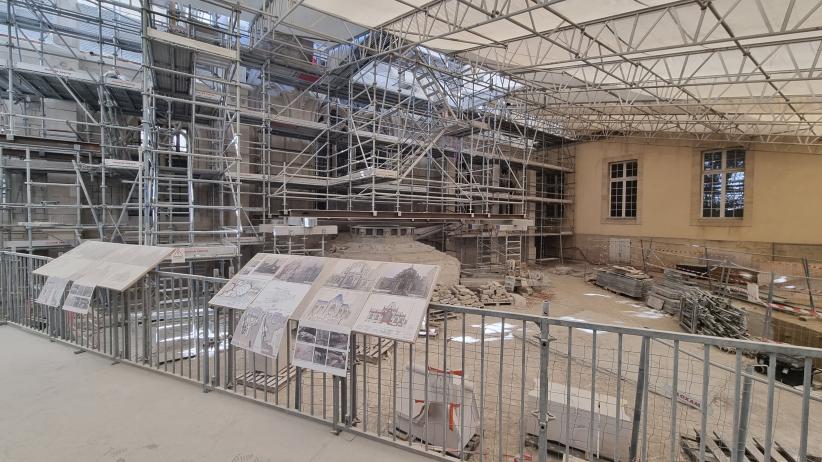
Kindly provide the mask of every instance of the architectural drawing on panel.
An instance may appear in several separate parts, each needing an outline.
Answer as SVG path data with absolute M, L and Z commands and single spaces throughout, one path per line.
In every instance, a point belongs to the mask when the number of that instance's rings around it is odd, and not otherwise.
M 427 300 L 420 298 L 393 296 L 395 295 L 371 293 L 366 303 L 353 327 L 356 331 L 367 334 L 384 337 L 407 342 L 411 342 L 416 339 L 419 327 L 425 314 L 428 305 Z
M 368 322 L 384 324 L 393 327 L 403 327 L 408 323 L 408 318 L 406 314 L 400 311 L 399 307 L 397 302 L 393 301 L 381 308 L 372 308 L 368 313 L 366 320 Z
M 267 311 L 257 308 L 249 308 L 243 312 L 238 325 L 232 337 L 232 344 L 250 351 L 272 357 L 276 357 L 282 337 L 288 321 L 287 317 L 278 311 Z
M 380 271 L 385 271 L 383 276 L 379 278 L 374 288 L 375 292 L 385 293 L 393 295 L 406 296 L 422 298 L 427 297 L 436 275 L 436 268 L 425 265 L 401 264 L 386 264 L 380 267 Z
M 246 349 L 252 349 L 260 329 L 260 322 L 264 314 L 262 310 L 256 309 L 248 309 L 242 314 L 237 327 L 232 337 L 232 344 Z
M 235 278 L 227 282 L 227 283 L 217 295 L 211 299 L 209 303 L 216 305 L 234 308 L 245 309 L 260 293 L 265 286 L 267 281 L 247 278 Z
M 257 265 L 252 274 L 257 275 L 264 275 L 272 277 L 284 266 L 285 258 L 277 256 L 272 255 L 268 255 Z
M 67 295 L 63 304 L 63 310 L 70 311 L 82 314 L 86 314 L 90 310 L 91 300 L 95 287 L 93 286 L 87 286 L 75 283 L 71 287 L 68 295 Z
M 322 270 L 324 265 L 324 259 L 304 258 L 294 258 L 287 262 L 277 274 L 276 279 L 289 282 L 300 283 L 311 283 L 315 280 Z
M 38 303 L 57 308 L 62 300 L 65 289 L 68 283 L 68 279 L 55 277 L 48 277 L 42 288 L 38 297 L 35 301 Z
M 312 320 L 340 324 L 352 315 L 352 308 L 351 304 L 346 302 L 342 293 L 338 293 L 332 298 L 326 300 L 318 298 L 310 308 L 308 318 Z
M 248 306 L 248 308 L 259 308 L 266 311 L 277 311 L 282 313 L 287 316 L 292 314 L 311 287 L 303 284 L 295 284 L 274 280 L 270 280 L 266 284 L 257 297 Z
M 283 333 L 287 325 L 288 318 L 281 313 L 276 311 L 265 312 L 261 321 L 259 333 L 260 349 L 259 353 L 272 357 L 276 356 Z
M 346 264 L 329 276 L 325 284 L 328 287 L 334 287 L 355 290 L 369 290 L 375 279 L 376 269 L 378 265 L 372 262 L 360 261 L 354 261 Z
M 264 254 L 257 254 L 249 260 L 246 264 L 237 274 L 239 276 L 244 276 L 248 275 L 255 270 L 258 265 L 262 262 L 265 256 Z

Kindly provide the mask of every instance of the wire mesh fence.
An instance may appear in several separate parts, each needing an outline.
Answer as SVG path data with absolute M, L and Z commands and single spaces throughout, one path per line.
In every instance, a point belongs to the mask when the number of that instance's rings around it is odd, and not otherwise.
M 351 431 L 411 450 L 456 460 L 546 460 L 564 453 L 591 460 L 805 460 L 822 453 L 822 442 L 808 437 L 822 428 L 821 398 L 813 389 L 813 360 L 822 358 L 822 350 L 590 323 L 535 314 L 516 313 L 432 304 L 415 344 L 362 334 L 352 335 L 349 366 L 345 378 L 294 367 L 290 351 L 298 322 L 292 321 L 276 359 L 230 345 L 241 311 L 208 306 L 209 299 L 225 283 L 225 279 L 164 272 L 150 273 L 138 286 L 123 293 L 100 290 L 86 316 L 34 303 L 45 280 L 31 272 L 49 259 L 4 251 L 0 268 L 3 286 L 1 316 L 9 322 L 88 351 L 195 382 L 206 391 L 226 392 L 325 422 L 339 430 Z

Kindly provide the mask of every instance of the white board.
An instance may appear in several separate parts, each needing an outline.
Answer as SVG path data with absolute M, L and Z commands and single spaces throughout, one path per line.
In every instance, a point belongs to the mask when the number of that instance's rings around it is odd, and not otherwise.
M 34 274 L 50 277 L 58 277 L 81 283 L 81 285 L 101 287 L 121 292 L 132 286 L 167 257 L 175 249 L 162 247 L 122 244 L 94 241 L 86 241 L 63 255 L 34 270 Z
M 36 300 L 37 303 L 52 307 L 59 307 L 63 297 L 64 293 L 69 281 L 68 279 L 55 277 L 49 277 L 44 284 Z
M 87 314 L 90 308 L 91 302 L 95 287 L 74 283 L 71 287 L 67 296 L 63 304 L 63 310 L 80 314 Z
M 414 342 L 417 336 L 431 298 L 439 270 L 439 266 L 401 263 L 384 263 L 376 270 L 379 275 L 365 304 L 352 329 L 358 332 L 408 342 Z
M 282 338 L 287 329 L 289 318 L 310 289 L 310 285 L 281 282 L 283 281 L 270 280 L 244 311 L 232 337 L 232 344 L 241 348 L 272 358 L 276 359 Z
M 394 263 L 261 253 L 256 255 L 210 300 L 210 304 L 244 311 L 232 337 L 232 345 L 270 357 L 276 357 L 282 337 L 286 332 L 289 319 L 296 318 L 303 332 L 322 332 L 321 337 L 348 338 L 352 330 L 408 342 L 414 341 L 430 300 L 439 266 L 402 263 Z M 325 343 L 295 342 L 292 353 L 302 367 L 323 372 L 343 374 L 348 360 L 346 348 L 332 348 Z M 370 301 L 369 312 L 363 315 L 363 308 Z

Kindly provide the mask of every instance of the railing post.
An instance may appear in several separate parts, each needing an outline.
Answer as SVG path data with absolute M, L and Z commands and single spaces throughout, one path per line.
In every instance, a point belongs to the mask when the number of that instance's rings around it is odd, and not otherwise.
M 210 383 L 211 379 L 210 374 L 210 366 L 209 362 L 211 341 L 210 319 L 209 312 L 210 308 L 207 302 L 206 282 L 204 281 L 202 285 L 202 299 L 204 303 L 203 314 L 203 320 L 204 330 L 202 340 L 202 347 L 203 369 L 202 373 L 203 387 L 203 392 L 206 393 L 210 391 Z
M 345 379 L 337 376 L 332 376 L 332 433 L 338 435 L 341 431 L 339 424 L 341 414 L 340 397 L 340 383 Z
M 112 345 L 112 349 L 111 353 L 113 360 L 112 364 L 116 364 L 119 363 L 120 354 L 119 335 L 119 311 L 116 307 L 116 303 L 112 301 L 111 289 L 105 289 L 105 301 L 107 309 L 109 313 L 110 325 L 109 327 L 110 331 L 110 337 Z
M 294 409 L 301 412 L 302 396 L 302 374 L 303 370 L 299 367 L 295 367 L 296 372 L 295 379 L 295 390 L 294 405 Z
M 751 376 L 753 372 L 753 366 L 749 365 L 746 369 L 746 376 L 743 378 L 742 399 L 737 440 L 737 462 L 742 462 L 745 458 L 746 445 L 747 439 L 750 411 L 753 381 Z
M 647 421 L 643 419 L 643 413 L 644 393 L 647 386 L 646 377 L 646 364 L 648 352 L 648 337 L 642 337 L 640 358 L 637 375 L 637 384 L 634 408 L 633 422 L 629 452 L 629 462 L 633 462 L 637 460 L 640 424 L 646 424 Z
M 548 449 L 547 445 L 548 441 L 548 430 L 547 426 L 549 382 L 550 375 L 548 370 L 549 360 L 549 326 L 547 317 L 549 313 L 549 304 L 546 300 L 543 304 L 543 316 L 540 320 L 540 368 L 538 415 L 539 434 L 538 445 L 538 462 L 547 462 Z
M 351 426 L 355 424 L 357 413 L 357 377 L 356 354 L 356 349 L 357 343 L 355 334 L 351 331 L 350 336 L 350 348 L 349 359 L 350 369 L 349 390 L 350 394 L 347 426 Z
M 6 280 L 7 274 L 6 268 L 7 258 L 5 251 L 0 251 L 0 284 L 3 284 L 0 287 L 0 305 L 0 325 L 5 325 L 8 321 L 8 307 L 9 305 L 8 300 L 10 299 L 9 290 L 9 281 Z

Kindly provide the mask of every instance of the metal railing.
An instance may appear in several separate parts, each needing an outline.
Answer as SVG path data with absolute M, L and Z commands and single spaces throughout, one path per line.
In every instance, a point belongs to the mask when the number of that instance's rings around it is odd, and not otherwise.
M 540 315 L 431 304 L 418 342 L 409 344 L 362 334 L 352 335 L 348 376 L 337 377 L 292 366 L 290 350 L 296 324 L 293 320 L 276 360 L 233 347 L 229 341 L 239 318 L 239 311 L 208 306 L 208 301 L 226 279 L 153 271 L 136 287 L 120 294 L 99 289 L 90 314 L 80 315 L 34 303 L 45 278 L 31 273 L 49 258 L 2 251 L 0 263 L 0 319 L 119 361 L 197 382 L 206 391 L 225 392 L 327 423 L 339 431 L 345 430 L 434 457 L 452 460 L 547 460 L 550 453 L 617 461 L 640 460 L 809 460 L 809 454 L 822 454 L 822 441 L 807 437 L 822 429 L 821 396 L 812 390 L 813 362 L 822 360 L 822 350 L 593 323 L 567 317 L 550 318 L 546 302 Z

